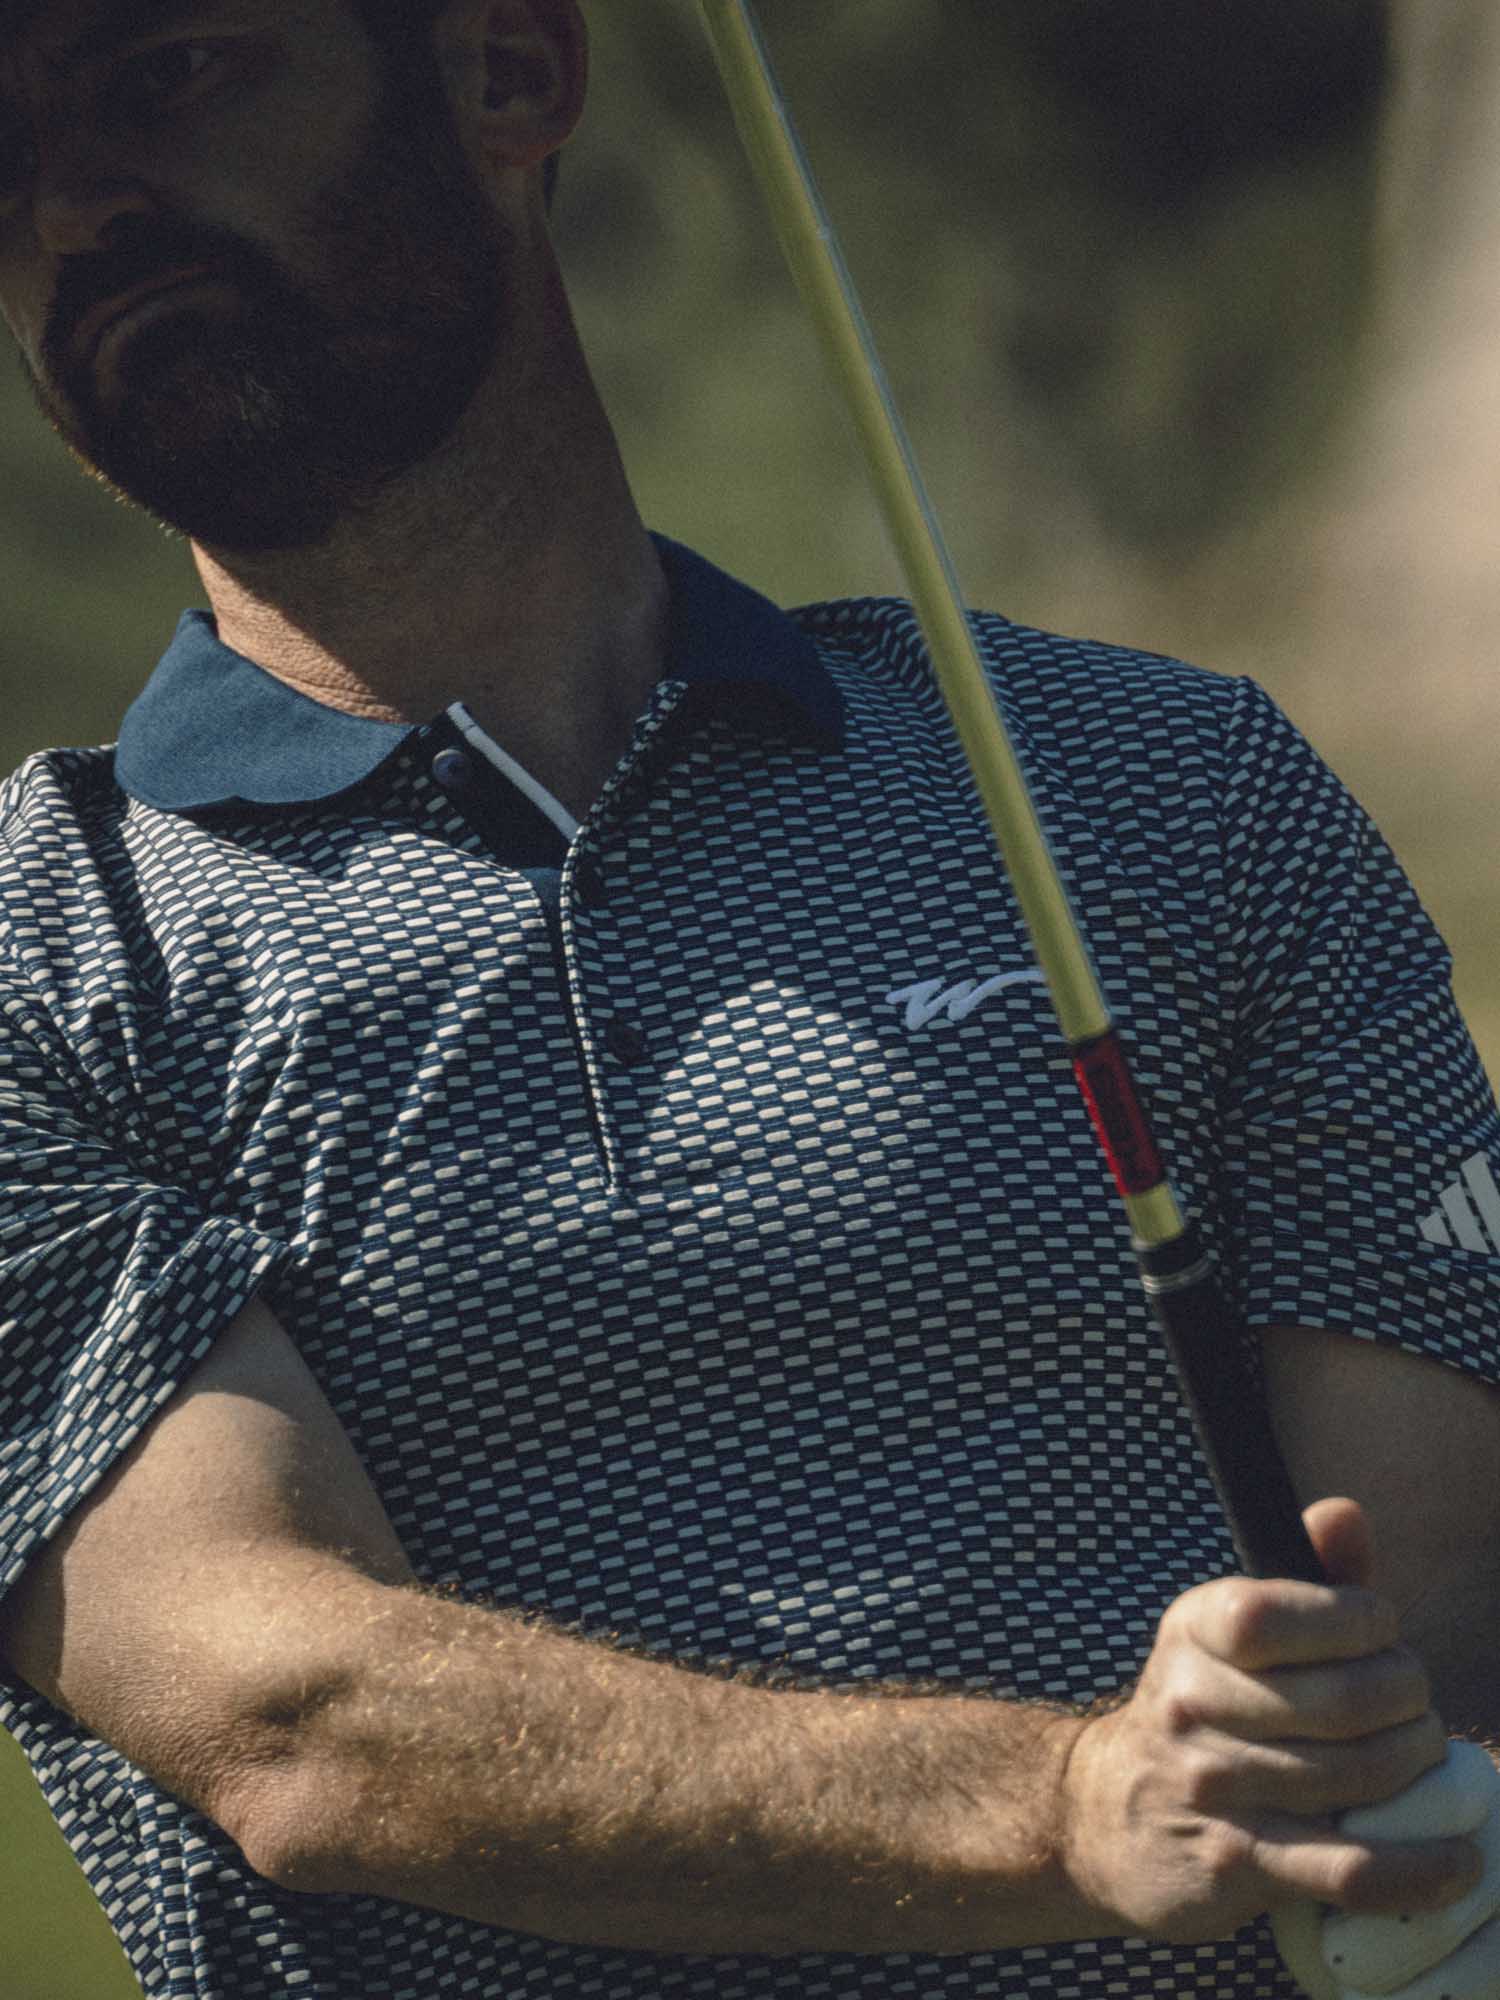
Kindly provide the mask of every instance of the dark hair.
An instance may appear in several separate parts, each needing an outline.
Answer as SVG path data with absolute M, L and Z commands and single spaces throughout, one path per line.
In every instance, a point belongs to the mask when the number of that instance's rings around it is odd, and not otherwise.
M 416 101 L 425 96 L 434 109 L 441 96 L 441 84 L 432 41 L 432 26 L 450 0 L 352 0 L 352 5 L 391 78 L 396 79 Z M 561 169 L 560 156 L 554 155 L 546 162 L 544 186 L 548 209 L 553 204 Z

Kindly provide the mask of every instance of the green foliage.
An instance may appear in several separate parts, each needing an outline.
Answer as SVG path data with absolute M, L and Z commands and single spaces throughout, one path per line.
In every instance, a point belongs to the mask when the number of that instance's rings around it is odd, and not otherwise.
M 1068 623 L 1082 521 L 1161 565 L 1229 533 L 1309 460 L 1349 393 L 1367 284 L 1369 121 L 1344 111 L 1325 132 L 1309 110 L 1290 169 L 1281 142 L 1248 147 L 1276 94 L 1247 92 L 1247 46 L 1266 59 L 1267 33 L 1185 37 L 1167 0 L 1124 0 L 1106 12 L 1138 24 L 1133 43 L 1114 26 L 1081 77 L 1057 53 L 1091 46 L 1081 24 L 1100 10 L 1072 5 L 1065 43 L 1048 28 L 1057 0 L 998 8 L 978 0 L 933 10 L 906 0 L 763 0 L 762 8 L 977 597 Z M 898 586 L 846 435 L 733 141 L 701 32 L 688 0 L 590 0 L 596 75 L 592 118 L 568 159 L 557 230 L 588 340 L 650 518 L 792 599 Z M 109 740 L 187 603 L 202 600 L 184 548 L 77 476 L 14 375 L 0 381 L 4 479 L 0 494 L 0 767 L 45 744 Z M 1222 102 L 1232 63 L 1236 145 L 1256 171 L 1213 175 L 1200 138 L 1175 202 L 1142 199 L 1145 131 L 1183 117 L 1188 99 Z M 1381 13 L 1363 0 L 1299 0 L 1299 104 L 1317 106 L 1318 59 L 1350 100 L 1350 47 Z M 1234 18 L 1280 23 L 1284 5 L 1237 7 Z M 1034 488 L 1020 507 L 1009 488 L 1023 470 Z
M 0 1992 L 6 2000 L 140 2000 L 139 1989 L 99 1907 L 48 1814 L 20 1752 L 6 1734 L 0 1730 Z
M 16 369 L 0 377 L 0 434 L 4 440 L 0 519 L 0 652 L 0 766 L 8 769 L 36 747 L 112 741 L 121 711 L 162 649 L 179 609 L 196 590 L 186 549 L 81 477 L 40 419 Z

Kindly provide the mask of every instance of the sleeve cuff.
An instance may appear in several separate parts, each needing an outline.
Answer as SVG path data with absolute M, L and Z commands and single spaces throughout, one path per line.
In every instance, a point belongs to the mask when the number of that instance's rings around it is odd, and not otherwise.
M 153 1284 L 110 1308 L 66 1376 L 47 1420 L 0 1445 L 0 1598 L 10 1589 L 41 1546 L 55 1536 L 171 1399 L 231 1321 L 290 1259 L 289 1247 L 230 1219 L 210 1217 L 197 1227 Z
M 1345 1332 L 1364 1339 L 1392 1343 L 1500 1385 L 1500 1259 L 1434 1246 L 1414 1247 L 1409 1253 L 1264 1236 L 1250 1241 L 1243 1253 L 1241 1293 L 1247 1322 L 1256 1329 L 1301 1325 Z

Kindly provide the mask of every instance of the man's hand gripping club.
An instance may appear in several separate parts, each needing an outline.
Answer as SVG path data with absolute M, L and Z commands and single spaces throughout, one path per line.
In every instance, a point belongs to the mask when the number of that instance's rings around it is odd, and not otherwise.
M 1372 1556 L 1365 1515 L 1351 1501 L 1326 1501 L 1305 1516 L 1330 1586 L 1228 1579 L 1189 1592 L 1169 1609 L 1138 1687 L 1127 1704 L 1090 1722 L 1075 1742 L 1065 1782 L 1070 1872 L 1076 1884 L 1126 1931 L 1188 1944 L 1224 1937 L 1265 1912 L 1308 1902 L 1367 1918 L 1417 1917 L 1450 1908 L 1473 1891 L 1485 1872 L 1480 1850 L 1471 1839 L 1379 1836 L 1340 1816 L 1396 1800 L 1447 1757 L 1447 1739 L 1419 1661 L 1401 1645 L 1395 1610 L 1365 1587 Z
M 1275 1934 L 1284 1961 L 1311 2000 L 1489 2000 L 1500 1995 L 1500 1774 L 1487 1752 L 1473 1743 L 1453 1742 L 1446 1760 L 1397 1799 L 1347 1816 L 1343 1830 L 1372 1838 L 1396 1839 L 1465 1834 L 1484 1854 L 1485 1868 L 1481 1882 L 1458 1902 L 1426 1914 L 1354 1916 L 1302 1902 L 1276 1914 Z

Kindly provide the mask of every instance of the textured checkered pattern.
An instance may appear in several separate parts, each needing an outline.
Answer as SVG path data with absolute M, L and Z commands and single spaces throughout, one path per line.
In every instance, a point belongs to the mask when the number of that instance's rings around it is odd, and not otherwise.
M 841 746 L 781 704 L 674 669 L 654 697 L 626 762 L 568 854 L 557 909 L 495 851 L 499 775 L 471 770 L 458 798 L 447 724 L 406 735 L 351 792 L 281 806 L 178 813 L 123 795 L 107 752 L 35 758 L 0 800 L 0 1587 L 64 1522 L 257 1290 L 289 1329 L 347 1428 L 420 1575 L 470 1597 L 529 1606 L 674 1658 L 780 1662 L 835 1683 L 915 1674 L 1019 1697 L 1087 1701 L 1132 1679 L 1166 1603 L 1233 1559 L 1129 1264 L 1124 1226 L 1036 982 L 944 993 L 1031 965 L 1016 912 L 904 606 L 866 601 L 798 613 L 809 676 L 843 696 Z M 1447 954 L 1361 812 L 1254 686 L 989 620 L 981 628 L 998 686 L 1185 1194 L 1255 1323 L 1323 1324 L 1402 1344 L 1499 1380 L 1497 1261 L 1425 1242 L 1418 1225 L 1468 1157 L 1500 1152 L 1494 1104 L 1451 1001 Z M 373 1899 L 292 1897 L 253 1877 L 228 1839 L 23 1686 L 0 1684 L 0 1703 L 152 2000 L 750 1999 L 754 1996 L 1288 1996 L 1264 1933 L 1193 1952 L 1119 1941 L 969 1960 L 675 1960 L 568 1948 Z

